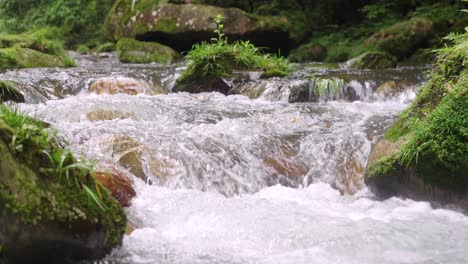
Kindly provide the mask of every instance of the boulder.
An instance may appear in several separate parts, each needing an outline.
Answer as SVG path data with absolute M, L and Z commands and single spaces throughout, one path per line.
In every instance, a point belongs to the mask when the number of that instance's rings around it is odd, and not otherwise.
M 130 177 L 129 177 L 122 172 L 115 168 L 110 169 L 112 170 L 100 172 L 96 172 L 94 176 L 97 181 L 109 191 L 110 191 L 113 197 L 119 202 L 121 206 L 125 207 L 130 206 L 131 200 L 136 194 L 136 193 L 133 187 L 133 182 Z
M 374 69 L 376 70 L 381 69 L 392 68 L 396 67 L 397 59 L 393 56 L 389 54 L 382 52 L 368 52 L 349 60 L 345 63 L 346 68 L 357 69 Z
M 365 41 L 364 46 L 372 48 L 376 48 L 381 51 L 385 52 L 394 56 L 401 60 L 411 55 L 429 39 L 433 36 L 432 32 L 433 24 L 428 18 L 415 18 L 410 20 L 401 22 L 381 30 L 372 35 L 369 39 Z
M 327 54 L 327 49 L 325 46 L 318 44 L 305 44 L 292 51 L 288 58 L 290 61 L 295 62 L 317 61 L 322 61 L 326 58 Z
M 74 66 L 74 62 L 66 56 L 57 56 L 44 53 L 31 49 L 27 48 L 23 48 L 16 46 L 15 47 L 0 49 L 0 69 L 21 68 L 28 68 L 51 67 L 67 67 Z
M 121 243 L 126 225 L 126 217 L 121 207 L 112 196 L 103 190 L 100 195 L 101 208 L 90 196 L 83 186 L 95 191 L 95 183 L 89 174 L 83 174 L 77 175 L 78 171 L 70 167 L 67 175 L 71 181 L 67 181 L 64 174 L 62 178 L 55 174 L 55 170 L 49 169 L 48 159 L 42 150 L 46 150 L 55 154 L 60 153 L 59 146 L 53 142 L 45 143 L 24 145 L 24 150 L 11 149 L 12 137 L 18 133 L 18 128 L 10 127 L 0 119 L 0 243 L 2 250 L 0 261 L 8 263 L 75 263 L 84 260 L 102 258 Z M 29 140 L 34 140 L 41 136 L 42 131 L 31 136 Z M 69 157 L 64 162 L 64 166 L 69 166 L 73 159 Z
M 144 93 L 153 95 L 162 93 L 162 87 L 154 87 L 145 81 L 137 80 L 133 78 L 124 77 L 120 76 L 114 77 L 107 77 L 99 79 L 92 83 L 89 88 L 89 92 L 99 94 L 107 93 L 112 95 L 120 93 L 123 93 L 131 95 L 135 95 Z
M 117 54 L 120 61 L 126 63 L 150 63 L 154 62 L 164 64 L 168 64 L 174 62 L 180 56 L 177 52 L 171 48 L 154 42 L 143 42 L 132 39 L 127 38 L 123 38 L 118 41 L 117 46 Z
M 391 80 L 393 81 L 387 81 L 378 87 L 375 91 L 376 94 L 381 95 L 386 98 L 390 97 L 394 97 L 399 95 L 403 93 L 408 89 L 409 89 L 415 86 L 410 84 L 404 81 L 395 81 Z
M 22 93 L 21 93 L 16 89 L 12 83 L 3 81 L 0 80 L 0 103 L 3 102 L 7 101 L 20 102 L 25 102 L 25 99 Z
M 257 46 L 270 48 L 274 52 L 280 50 L 282 54 L 288 54 L 293 43 L 290 37 L 289 29 L 290 25 L 287 19 L 280 17 L 254 16 L 236 8 L 224 8 L 206 5 L 190 4 L 162 4 L 157 0 L 142 0 L 138 1 L 124 0 L 119 0 L 115 4 L 104 24 L 104 29 L 107 37 L 115 42 L 122 38 L 135 38 L 140 40 L 157 42 L 175 49 L 180 52 L 190 50 L 193 45 L 202 41 L 208 41 L 215 36 L 214 32 L 216 25 L 212 20 L 218 15 L 225 16 L 223 31 L 231 41 L 240 39 L 249 40 Z

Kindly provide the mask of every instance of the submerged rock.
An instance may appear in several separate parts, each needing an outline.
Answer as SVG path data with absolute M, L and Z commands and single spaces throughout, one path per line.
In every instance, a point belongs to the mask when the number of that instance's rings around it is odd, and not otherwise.
M 346 62 L 345 65 L 347 68 L 356 69 L 372 69 L 376 70 L 381 69 L 392 68 L 396 67 L 397 59 L 391 55 L 383 52 L 367 52 L 363 54 Z
M 25 100 L 24 95 L 17 90 L 12 83 L 7 82 L 3 81 L 0 81 L 0 103 L 3 102 L 8 101 L 19 102 L 25 102 Z
M 103 121 L 108 120 L 123 119 L 134 118 L 135 116 L 133 112 L 124 112 L 116 110 L 109 110 L 99 109 L 87 113 L 87 116 L 88 120 L 93 121 Z
M 162 93 L 162 87 L 152 87 L 149 83 L 131 78 L 118 76 L 116 77 L 108 77 L 102 78 L 92 83 L 89 88 L 89 91 L 93 93 L 101 94 L 105 93 L 113 95 L 114 94 L 123 93 L 131 95 L 135 95 L 144 93 L 153 95 Z
M 225 16 L 223 32 L 230 41 L 241 39 L 249 40 L 257 46 L 270 48 L 274 51 L 280 50 L 284 54 L 288 54 L 292 44 L 289 31 L 290 24 L 287 19 L 279 17 L 270 17 L 254 16 L 236 8 L 224 8 L 206 5 L 190 4 L 162 4 L 156 0 L 145 0 L 139 1 L 119 0 L 115 4 L 107 18 L 104 25 L 105 32 L 108 38 L 117 41 L 123 38 L 135 38 L 140 40 L 157 42 L 171 47 L 179 51 L 186 51 L 191 49 L 194 44 L 203 41 L 208 41 L 216 35 L 212 32 L 217 28 L 213 20 L 218 15 Z
M 112 193 L 113 197 L 120 203 L 120 205 L 125 207 L 130 206 L 131 200 L 136 194 L 136 193 L 133 187 L 133 181 L 127 176 L 122 172 L 114 168 L 110 169 L 112 170 L 100 172 L 96 172 L 94 176 L 96 180 Z
M 121 38 L 117 44 L 117 54 L 120 61 L 126 63 L 150 63 L 154 62 L 164 64 L 168 64 L 174 62 L 180 56 L 177 52 L 171 48 L 154 42 L 143 42 L 132 39 L 126 38 Z
M 51 55 L 27 48 L 22 48 L 17 46 L 15 47 L 0 49 L 0 69 L 21 68 L 28 68 L 51 67 L 66 67 L 75 66 L 72 60 L 66 57 Z
M 44 130 L 38 130 L 30 128 L 14 128 L 9 126 L 0 117 L 0 245 L 2 249 L 0 262 L 13 263 L 75 263 L 81 260 L 98 259 L 103 257 L 121 243 L 126 225 L 126 218 L 122 209 L 113 197 L 102 188 L 99 198 L 101 205 L 90 197 L 88 190 L 96 190 L 96 186 L 91 176 L 81 169 L 70 167 L 74 162 L 72 156 L 64 156 L 63 167 L 48 167 L 53 166 L 45 153 L 48 152 L 60 159 L 60 154 L 65 155 L 59 146 L 54 141 L 46 142 L 43 136 Z M 12 139 L 16 135 L 18 140 L 24 140 L 21 148 L 12 148 Z M 29 139 L 23 138 L 19 133 L 31 133 Z M 61 173 L 56 171 L 67 169 Z M 36 142 L 39 138 L 40 144 Z

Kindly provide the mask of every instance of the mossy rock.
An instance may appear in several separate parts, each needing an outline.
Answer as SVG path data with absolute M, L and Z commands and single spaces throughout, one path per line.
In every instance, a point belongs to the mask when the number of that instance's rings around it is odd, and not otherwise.
M 85 190 L 83 186 L 96 191 L 98 187 L 90 174 L 83 178 L 79 179 L 81 185 L 76 185 L 75 170 L 70 168 L 69 178 L 59 178 L 43 166 L 48 163 L 44 150 L 60 154 L 60 146 L 53 141 L 41 143 L 35 140 L 42 137 L 43 130 L 32 130 L 29 143 L 23 142 L 23 149 L 11 146 L 16 145 L 14 138 L 21 139 L 14 136 L 25 132 L 24 128 L 12 128 L 0 118 L 0 244 L 3 250 L 2 255 L 4 263 L 74 263 L 81 260 L 102 258 L 121 243 L 126 226 L 126 217 L 122 209 L 115 199 L 105 190 L 101 187 L 100 198 L 103 208 L 93 201 Z M 74 159 L 69 156 L 64 162 L 64 166 Z M 30 121 L 29 130 L 32 125 L 37 121 Z
M 366 41 L 364 45 L 369 48 L 377 49 L 388 53 L 396 57 L 401 60 L 411 55 L 427 41 L 433 36 L 432 32 L 433 22 L 426 18 L 415 18 L 410 20 L 401 22 L 380 30 L 373 35 Z
M 397 59 L 393 56 L 387 53 L 381 52 L 367 52 L 359 56 L 350 60 L 345 63 L 346 67 L 353 69 L 375 69 L 373 70 L 391 68 L 397 67 L 396 66 Z
M 143 42 L 132 39 L 126 38 L 121 38 L 117 44 L 117 54 L 120 61 L 126 63 L 150 63 L 155 62 L 163 64 L 168 64 L 173 62 L 178 59 L 180 55 L 176 51 L 169 47 L 162 45 L 158 43 L 150 42 Z
M 257 16 L 249 14 L 237 8 L 223 8 L 214 6 L 193 4 L 170 4 L 157 0 L 142 0 L 134 2 L 127 0 L 118 0 L 108 16 L 104 25 L 105 35 L 112 41 L 117 41 L 122 38 L 134 38 L 141 40 L 157 42 L 171 47 L 179 51 L 189 51 L 193 45 L 202 41 L 208 41 L 215 36 L 214 32 L 216 25 L 212 20 L 218 15 L 225 16 L 223 33 L 232 41 L 240 39 L 250 40 L 257 46 L 270 48 L 274 51 L 281 50 L 282 54 L 288 54 L 293 44 L 289 32 L 290 24 L 287 19 L 280 17 Z
M 55 67 L 70 67 L 75 66 L 73 60 L 66 56 L 57 56 L 51 55 L 34 50 L 26 48 L 21 48 L 15 45 L 15 47 L 0 49 L 0 69 L 23 68 Z
M 25 100 L 24 96 L 16 89 L 14 84 L 9 82 L 3 81 L 0 80 L 0 103 L 2 102 L 9 101 L 20 102 L 24 102 Z
M 106 43 L 100 45 L 96 47 L 96 53 L 111 52 L 116 50 L 116 45 L 114 43 L 110 42 L 106 42 Z
M 382 198 L 398 195 L 413 199 L 431 201 L 437 204 L 453 204 L 468 213 L 468 138 L 467 134 L 468 120 L 468 71 L 465 64 L 468 59 L 468 51 L 466 47 L 468 40 L 468 33 L 451 37 L 455 43 L 455 47 L 448 47 L 439 51 L 435 66 L 431 73 L 431 80 L 422 88 L 413 104 L 406 110 L 400 114 L 400 119 L 386 133 L 382 142 L 392 147 L 392 151 L 380 151 L 382 143 L 378 144 L 372 152 L 368 168 L 366 172 L 366 182 L 371 189 Z
M 191 93 L 214 92 L 219 92 L 223 94 L 227 95 L 232 88 L 220 77 L 210 77 L 208 78 L 201 78 L 195 79 L 191 78 L 183 79 L 178 79 L 174 88 L 173 87 L 173 92 L 186 92 Z
M 312 44 L 308 44 L 302 45 L 296 49 L 293 50 L 289 56 L 288 59 L 293 62 L 301 62 L 312 61 L 319 62 L 324 60 L 327 56 L 327 48 L 322 45 L 318 44 L 315 44 L 311 43 Z

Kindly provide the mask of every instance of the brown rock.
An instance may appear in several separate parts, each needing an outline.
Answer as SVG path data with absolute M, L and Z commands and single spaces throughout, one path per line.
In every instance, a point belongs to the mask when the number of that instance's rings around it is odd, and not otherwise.
M 123 93 L 131 95 L 135 95 L 144 93 L 147 94 L 155 94 L 162 93 L 162 87 L 153 87 L 148 83 L 131 78 L 118 76 L 116 77 L 106 77 L 98 80 L 92 83 L 89 88 L 89 92 L 100 94 L 106 93 L 112 95 L 120 93 Z
M 114 168 L 110 171 L 102 172 L 95 172 L 95 179 L 103 186 L 112 193 L 113 197 L 124 207 L 130 206 L 131 200 L 136 194 L 136 193 L 132 185 L 133 181 L 127 176 L 122 172 Z

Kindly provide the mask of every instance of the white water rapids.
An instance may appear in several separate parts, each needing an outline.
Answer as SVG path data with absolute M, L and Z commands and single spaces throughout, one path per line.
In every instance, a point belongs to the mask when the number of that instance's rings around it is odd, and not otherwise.
M 91 160 L 116 162 L 116 158 L 107 149 L 108 139 L 116 135 L 126 135 L 146 146 L 142 157 L 145 175 L 154 183 L 150 185 L 135 177 L 136 196 L 127 210 L 129 219 L 138 228 L 124 238 L 123 245 L 101 262 L 106 263 L 312 263 L 374 264 L 387 263 L 468 263 L 468 217 L 454 211 L 432 208 L 428 203 L 394 198 L 378 202 L 365 187 L 362 177 L 372 145 L 391 123 L 398 112 L 408 106 L 408 101 L 401 98 L 349 102 L 307 103 L 292 104 L 283 101 L 253 100 L 241 95 L 227 96 L 215 93 L 192 95 L 187 94 L 149 95 L 96 95 L 87 93 L 87 85 L 96 78 L 112 75 L 130 76 L 161 83 L 169 82 L 176 70 L 152 65 L 141 66 L 113 63 L 112 67 L 81 60 L 82 67 L 68 70 L 23 70 L 4 73 L 1 77 L 34 86 L 36 90 L 30 91 L 29 102 L 21 105 L 21 109 L 50 123 L 69 141 L 74 152 Z M 90 122 L 88 113 L 102 109 L 129 112 L 128 118 Z M 165 173 L 150 168 L 154 160 L 164 160 Z M 59 87 L 68 87 L 69 94 L 63 97 Z M 349 74 L 324 70 L 324 74 Z M 404 72 L 392 73 L 405 78 Z M 354 77 L 369 73 L 354 73 Z M 373 80 L 365 82 L 371 88 Z M 300 73 L 291 78 L 301 79 Z M 23 81 L 19 76 L 29 76 Z

